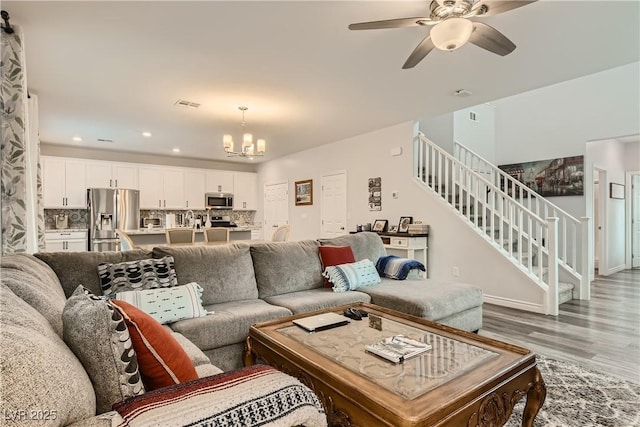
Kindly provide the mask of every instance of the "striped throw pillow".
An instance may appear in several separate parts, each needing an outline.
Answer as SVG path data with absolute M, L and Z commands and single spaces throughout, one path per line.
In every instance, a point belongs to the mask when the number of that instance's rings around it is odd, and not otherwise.
M 367 286 L 380 283 L 380 277 L 373 263 L 368 258 L 357 262 L 326 267 L 323 275 L 333 286 L 333 292 L 343 292 L 356 289 L 360 287 Z

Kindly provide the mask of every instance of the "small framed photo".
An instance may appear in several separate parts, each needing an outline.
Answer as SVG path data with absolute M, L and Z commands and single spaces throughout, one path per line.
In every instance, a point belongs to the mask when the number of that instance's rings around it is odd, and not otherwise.
M 309 180 L 297 181 L 295 183 L 295 206 L 313 205 L 313 183 L 312 179 L 307 179 Z
M 377 232 L 383 232 L 387 230 L 387 226 L 388 222 L 387 220 L 375 220 L 374 225 L 373 223 L 372 231 Z
M 413 217 L 400 217 L 400 219 L 398 227 L 398 232 L 401 233 L 407 233 L 409 229 L 409 225 L 413 222 Z
M 624 199 L 625 197 L 625 190 L 624 185 L 615 183 L 610 183 L 610 198 L 615 199 Z

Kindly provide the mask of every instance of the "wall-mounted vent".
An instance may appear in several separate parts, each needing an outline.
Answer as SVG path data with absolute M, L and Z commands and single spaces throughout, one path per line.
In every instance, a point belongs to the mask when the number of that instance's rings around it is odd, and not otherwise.
M 198 109 L 199 108 L 201 104 L 198 103 L 180 99 L 173 104 L 176 106 L 181 107 L 194 109 Z
M 112 139 L 98 138 L 97 141 L 100 142 L 113 143 L 114 141 Z
M 474 122 L 479 122 L 479 116 L 476 112 L 470 111 L 469 114 L 469 119 Z

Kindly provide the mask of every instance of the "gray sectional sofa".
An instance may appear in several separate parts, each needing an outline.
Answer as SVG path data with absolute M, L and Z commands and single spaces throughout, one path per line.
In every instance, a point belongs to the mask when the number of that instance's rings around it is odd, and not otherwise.
M 75 399 L 92 386 L 83 378 L 58 391 L 56 381 L 63 381 L 68 372 L 82 370 L 82 366 L 62 341 L 62 311 L 66 301 L 80 284 L 97 295 L 101 294 L 100 282 L 96 272 L 99 263 L 116 263 L 171 255 L 174 259 L 178 285 L 196 281 L 203 289 L 203 306 L 214 315 L 178 321 L 169 325 L 173 333 L 196 363 L 197 374 L 204 376 L 241 367 L 245 341 L 250 327 L 253 323 L 352 303 L 365 302 L 376 304 L 469 331 L 476 331 L 482 327 L 482 291 L 471 285 L 441 282 L 429 279 L 397 281 L 383 278 L 380 284 L 338 294 L 323 286 L 321 262 L 318 253 L 318 245 L 351 246 L 357 261 L 368 258 L 374 261 L 386 254 L 379 236 L 373 233 L 359 233 L 327 240 L 274 243 L 236 243 L 222 246 L 156 247 L 152 251 L 140 250 L 100 253 L 45 253 L 7 256 L 2 259 L 2 323 L 0 327 L 5 333 L 10 325 L 15 334 L 2 334 L 2 348 L 13 340 L 21 343 L 14 354 L 3 350 L 3 356 L 12 360 L 2 360 L 3 394 L 30 394 L 28 400 L 40 408 L 61 408 L 68 422 L 93 416 L 90 403 Z M 43 336 L 41 341 L 25 342 L 26 335 Z M 49 370 L 56 371 L 49 385 L 46 380 Z M 29 375 L 34 375 L 34 383 L 39 386 L 29 386 Z M 19 359 L 34 359 L 27 363 L 15 362 Z M 102 425 L 90 417 L 94 425 Z

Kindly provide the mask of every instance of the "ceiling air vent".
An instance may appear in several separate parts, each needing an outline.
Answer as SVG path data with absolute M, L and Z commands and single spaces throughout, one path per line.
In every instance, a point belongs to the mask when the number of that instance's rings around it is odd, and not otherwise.
M 173 104 L 176 106 L 181 107 L 194 109 L 198 109 L 199 108 L 201 104 L 198 103 L 180 99 Z
M 114 141 L 112 139 L 98 138 L 97 141 L 100 142 L 113 143 Z

